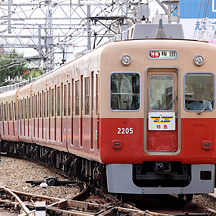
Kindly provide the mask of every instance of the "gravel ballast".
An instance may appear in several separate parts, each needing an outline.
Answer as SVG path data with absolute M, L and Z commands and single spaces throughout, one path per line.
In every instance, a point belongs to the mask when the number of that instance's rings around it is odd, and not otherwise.
M 68 180 L 50 170 L 42 166 L 26 160 L 1 156 L 0 169 L 0 185 L 8 188 L 12 190 L 33 194 L 59 198 L 72 198 L 75 194 L 79 192 L 79 188 L 75 185 L 74 187 L 64 186 L 49 186 L 46 188 L 42 188 L 38 185 L 33 187 L 30 183 L 26 183 L 26 181 L 44 180 L 45 177 L 58 177 L 58 180 Z

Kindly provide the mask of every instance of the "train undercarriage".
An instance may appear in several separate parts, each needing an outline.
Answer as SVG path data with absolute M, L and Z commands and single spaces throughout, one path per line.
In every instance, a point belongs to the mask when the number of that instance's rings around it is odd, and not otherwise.
M 77 178 L 90 184 L 106 190 L 106 174 L 105 165 L 94 161 L 79 157 L 75 155 L 47 147 L 36 144 L 21 142 L 12 142 L 1 140 L 1 152 L 5 153 L 9 156 L 13 156 L 23 158 L 30 158 L 34 160 L 41 161 L 52 166 L 65 172 L 72 178 Z
M 71 178 L 77 178 L 97 187 L 114 194 L 177 194 L 183 198 L 185 193 L 187 201 L 188 200 L 192 199 L 192 194 L 197 193 L 204 193 L 205 191 L 209 191 L 214 188 L 215 168 L 213 165 L 184 165 L 179 162 L 143 162 L 143 164 L 110 164 L 106 165 L 101 163 L 84 158 L 65 152 L 31 143 L 19 142 L 11 142 L 2 140 L 0 144 L 1 148 L 1 152 L 5 152 L 9 156 L 24 158 L 30 158 L 34 160 L 41 161 L 67 173 Z M 197 185 L 202 185 L 202 187 L 197 187 Z

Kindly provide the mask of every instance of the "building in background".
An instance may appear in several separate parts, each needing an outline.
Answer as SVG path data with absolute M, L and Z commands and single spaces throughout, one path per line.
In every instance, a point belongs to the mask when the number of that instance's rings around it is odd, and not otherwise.
M 216 0 L 180 0 L 180 22 L 183 26 L 185 37 L 185 38 L 202 40 L 206 40 L 212 43 L 216 43 L 216 33 L 215 35 L 216 27 Z

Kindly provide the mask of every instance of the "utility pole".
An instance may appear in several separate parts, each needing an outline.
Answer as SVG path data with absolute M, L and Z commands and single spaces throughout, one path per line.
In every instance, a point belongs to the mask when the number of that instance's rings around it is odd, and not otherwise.
M 54 68 L 54 46 L 53 37 L 52 20 L 52 9 L 50 7 L 51 0 L 50 0 L 46 2 L 48 5 L 46 20 L 45 29 L 45 55 L 46 53 L 44 64 L 44 69 L 46 73 Z

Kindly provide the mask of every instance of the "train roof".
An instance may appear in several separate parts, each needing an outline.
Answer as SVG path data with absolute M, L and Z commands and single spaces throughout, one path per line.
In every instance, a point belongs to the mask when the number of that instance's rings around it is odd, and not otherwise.
M 121 34 L 121 36 L 117 37 L 116 37 L 114 42 L 124 41 L 130 41 L 148 39 L 148 40 L 153 39 L 157 40 L 155 38 L 158 28 L 158 24 L 135 24 L 130 28 L 126 31 Z M 56 69 L 31 80 L 30 81 L 26 80 L 21 82 L 22 83 L 1 87 L 0 88 L 0 93 L 21 87 L 27 85 L 25 84 L 34 83 L 39 83 L 36 81 L 40 80 L 40 83 L 42 80 L 46 80 L 52 77 L 56 72 L 61 71 L 61 68 L 67 68 L 67 66 L 72 64 L 74 61 L 78 62 L 82 61 L 84 55 L 86 57 L 84 58 L 92 57 L 91 53 L 94 52 L 94 56 L 96 51 L 96 53 L 98 53 L 103 52 L 103 48 L 105 48 L 110 45 L 110 42 L 107 42 L 107 43 L 93 50 L 91 50 L 75 59 L 70 62 L 67 63 Z M 165 40 L 169 39 L 182 40 L 186 40 L 184 37 L 183 29 L 181 24 L 163 24 L 162 29 L 163 27 L 166 37 L 162 39 L 166 39 Z
M 159 27 L 158 28 L 158 24 L 135 24 L 131 29 L 131 35 L 129 35 L 130 39 L 152 39 L 156 37 L 157 31 Z M 185 39 L 184 36 L 183 28 L 181 24 L 163 24 L 162 27 L 164 30 L 166 40 L 167 39 Z

